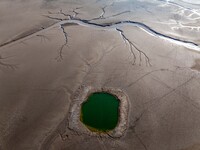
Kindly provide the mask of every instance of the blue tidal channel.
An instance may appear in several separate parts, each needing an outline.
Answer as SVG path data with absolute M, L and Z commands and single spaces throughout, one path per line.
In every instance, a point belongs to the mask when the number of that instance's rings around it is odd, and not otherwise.
M 91 94 L 86 101 L 82 104 L 81 111 L 81 120 L 91 131 L 102 132 L 106 132 L 113 129 L 117 126 L 119 117 L 119 104 L 120 102 L 117 97 L 111 94 L 104 92 L 97 92 L 92 94 Z

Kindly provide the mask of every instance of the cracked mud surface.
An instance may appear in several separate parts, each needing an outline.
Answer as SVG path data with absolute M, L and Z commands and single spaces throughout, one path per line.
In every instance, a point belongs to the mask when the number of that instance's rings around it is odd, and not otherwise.
M 0 20 L 0 137 L 0 150 L 66 150 L 95 149 L 100 150 L 104 149 L 129 150 L 200 150 L 200 145 L 200 62 L 200 5 L 197 1 L 181 0 L 156 0 L 152 1 L 142 0 L 129 1 L 125 0 L 45 0 L 26 1 L 20 0 L 1 0 L 0 5 L 0 12 L 2 16 Z M 128 117 L 128 126 L 125 134 L 122 138 L 103 137 L 99 136 L 95 137 L 73 131 L 68 126 L 69 122 L 68 117 L 73 93 L 82 85 L 91 86 L 95 88 L 114 88 L 123 90 L 129 98 L 130 111 Z

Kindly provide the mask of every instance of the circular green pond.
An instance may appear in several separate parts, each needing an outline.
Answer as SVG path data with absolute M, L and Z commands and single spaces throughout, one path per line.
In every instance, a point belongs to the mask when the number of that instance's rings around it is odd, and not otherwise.
M 118 124 L 119 112 L 119 100 L 114 95 L 104 92 L 95 92 L 97 93 L 92 93 L 88 98 L 82 105 L 81 110 L 81 120 L 91 131 L 104 132 L 114 129 L 117 125 Z

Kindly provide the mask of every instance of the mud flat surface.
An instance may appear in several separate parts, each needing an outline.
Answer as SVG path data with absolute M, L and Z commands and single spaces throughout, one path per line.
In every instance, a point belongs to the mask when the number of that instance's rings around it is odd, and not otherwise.
M 0 124 L 0 150 L 91 150 L 113 149 L 120 150 L 200 150 L 200 144 L 200 61 L 200 2 L 192 0 L 155 0 L 151 1 L 143 0 L 44 0 L 27 1 L 21 0 L 0 0 L 0 7 Z M 72 130 L 69 126 L 69 113 L 74 94 L 81 85 L 89 86 L 93 88 L 107 88 L 120 89 L 128 95 L 129 99 L 128 125 L 123 136 L 119 138 L 93 136 Z

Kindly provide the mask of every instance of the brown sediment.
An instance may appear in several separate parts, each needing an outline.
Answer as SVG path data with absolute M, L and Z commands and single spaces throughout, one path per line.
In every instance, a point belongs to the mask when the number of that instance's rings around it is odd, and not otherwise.
M 195 62 L 195 64 L 190 68 L 194 70 L 200 71 L 200 59 L 196 59 Z
M 200 148 L 200 144 L 195 144 L 191 146 L 186 148 L 180 150 L 199 150 Z

